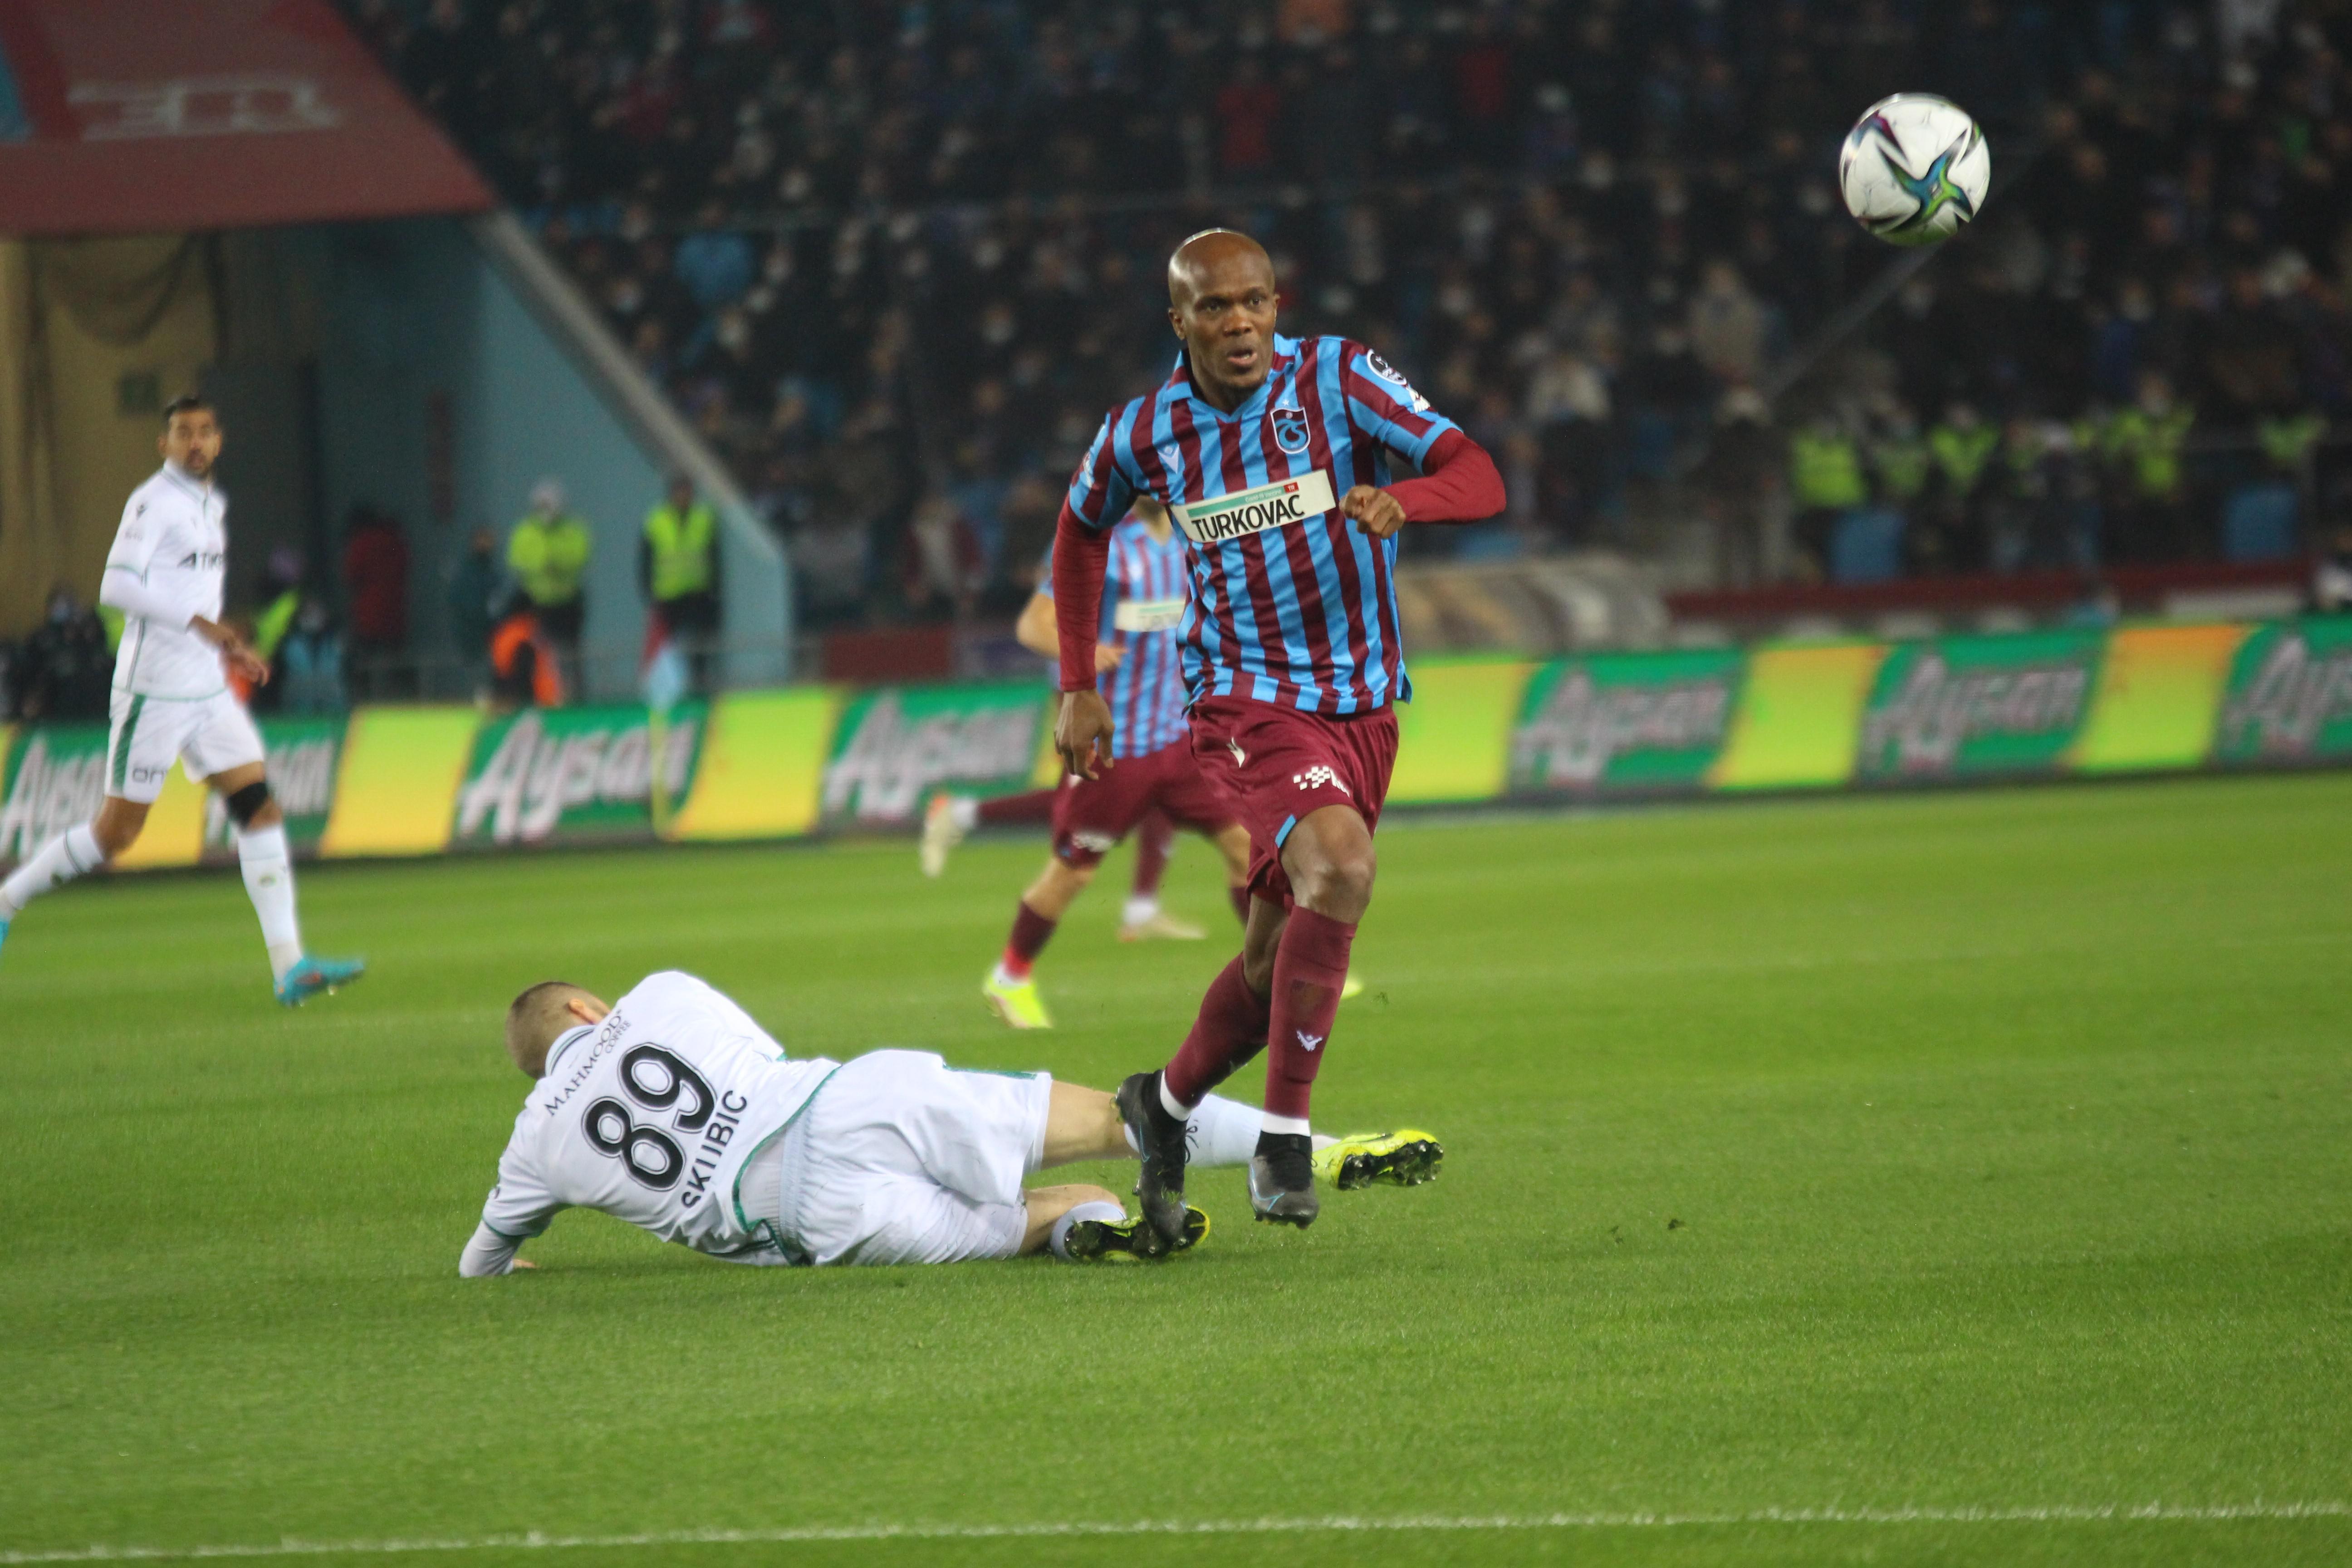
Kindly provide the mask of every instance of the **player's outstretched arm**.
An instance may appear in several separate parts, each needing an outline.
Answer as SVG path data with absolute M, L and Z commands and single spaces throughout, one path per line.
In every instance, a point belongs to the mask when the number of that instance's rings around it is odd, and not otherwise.
M 517 1258 L 520 1241 L 501 1235 L 484 1223 L 479 1225 L 461 1255 L 459 1271 L 461 1278 L 480 1278 L 504 1275 L 515 1268 L 531 1267 Z

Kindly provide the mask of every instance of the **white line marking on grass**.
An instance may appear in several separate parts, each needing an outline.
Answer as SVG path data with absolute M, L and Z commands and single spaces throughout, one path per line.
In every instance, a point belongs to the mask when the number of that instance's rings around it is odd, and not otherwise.
M 2222 1522 L 2352 1518 L 2352 1505 L 2343 1502 L 2258 1503 L 2199 1507 L 2156 1504 L 1997 1508 L 1910 1507 L 1893 1509 L 1798 1508 L 1717 1513 L 1559 1513 L 1540 1515 L 1278 1518 L 1227 1521 L 898 1525 L 686 1531 L 573 1536 L 533 1532 L 467 1538 L 430 1538 L 181 1547 L 104 1546 L 36 1552 L 0 1552 L 4 1568 L 39 1564 L 460 1552 L 490 1550 L 657 1547 L 706 1544 L 774 1544 L 909 1541 L 1215 1535 L 1275 1535 L 1329 1532 L 1506 1531 L 1783 1525 L 1993 1524 L 2126 1521 Z

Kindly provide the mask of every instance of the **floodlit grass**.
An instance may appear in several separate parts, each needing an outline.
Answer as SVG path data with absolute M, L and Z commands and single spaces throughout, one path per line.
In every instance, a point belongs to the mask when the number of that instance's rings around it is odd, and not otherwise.
M 1310 1234 L 1251 1226 L 1238 1172 L 1193 1179 L 1218 1227 L 1200 1255 L 1160 1269 L 1077 1271 L 1042 1261 L 884 1270 L 738 1270 L 582 1214 L 531 1245 L 541 1273 L 466 1283 L 454 1271 L 523 1089 L 495 1040 L 503 1002 L 524 983 L 560 974 L 614 994 L 655 967 L 689 967 L 734 994 L 798 1054 L 903 1044 L 1104 1086 L 1167 1055 L 1232 944 L 1116 944 L 1117 862 L 1040 965 L 1061 1029 L 1022 1037 L 997 1027 L 976 995 L 1039 843 L 977 842 L 929 884 L 904 845 L 567 855 L 304 870 L 305 924 L 320 949 L 370 956 L 362 986 L 291 1015 L 270 1004 L 257 933 L 233 873 L 76 886 L 31 910 L 1 954 L 0 1552 L 561 1535 L 1475 1516 L 1697 1516 L 1488 1530 L 603 1545 L 541 1558 L 574 1565 L 688 1563 L 2344 1563 L 2352 1517 L 1965 1521 L 1956 1512 L 2352 1504 L 2352 777 L 2303 776 L 1412 825 L 1383 834 L 1381 888 L 1356 954 L 1371 993 L 1343 1009 L 1316 1113 L 1333 1131 L 1412 1121 L 1444 1136 L 1450 1163 L 1433 1187 L 1332 1196 Z M 1187 846 L 1171 884 L 1173 907 L 1207 921 L 1223 911 L 1205 846 Z M 1909 1509 L 1935 1518 L 1775 1523 L 1769 1510 Z M 510 1545 L 428 1560 L 512 1559 Z

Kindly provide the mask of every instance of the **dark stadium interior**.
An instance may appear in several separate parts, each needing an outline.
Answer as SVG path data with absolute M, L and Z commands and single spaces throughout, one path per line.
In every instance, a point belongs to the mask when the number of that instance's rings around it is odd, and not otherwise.
M 2220 38 L 2212 11 L 2133 4 L 1428 5 L 1295 0 L 1271 5 L 761 4 L 761 0 L 346 0 L 352 19 L 530 221 L 740 478 L 792 550 L 806 625 L 888 624 L 1010 610 L 1034 573 L 1066 478 L 1105 407 L 1165 373 L 1159 268 L 1175 238 L 1213 221 L 1247 227 L 1277 253 L 1289 331 L 1341 331 L 1382 347 L 1504 464 L 1513 504 L 1495 524 L 1414 538 L 1412 552 L 1486 561 L 1602 547 L 1655 560 L 1685 589 L 2297 556 L 2324 544 L 2347 509 L 2329 433 L 2345 410 L 2352 335 L 2342 290 L 2352 144 L 2342 6 L 2288 6 L 2247 37 Z M 1922 268 L 1855 228 L 1833 188 L 1837 138 L 1887 82 L 1950 95 L 1989 127 L 1997 184 L 1984 221 Z M 1832 331 L 1840 310 L 1893 266 L 1886 303 L 1849 336 Z

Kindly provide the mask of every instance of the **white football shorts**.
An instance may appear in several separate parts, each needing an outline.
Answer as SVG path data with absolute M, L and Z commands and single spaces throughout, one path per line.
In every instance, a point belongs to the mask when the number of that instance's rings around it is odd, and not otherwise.
M 954 1069 L 932 1053 L 883 1049 L 853 1058 L 830 1077 L 781 1138 L 776 1215 L 782 1234 L 815 1264 L 940 1263 L 1016 1256 L 1027 1228 L 1022 1178 L 1042 1165 L 1051 1076 Z
M 188 773 L 199 782 L 238 766 L 265 761 L 262 739 L 245 707 L 226 689 L 199 700 L 149 697 L 116 689 L 110 693 L 110 731 L 107 755 L 106 795 L 149 805 L 158 798 L 173 761 L 184 759 Z

